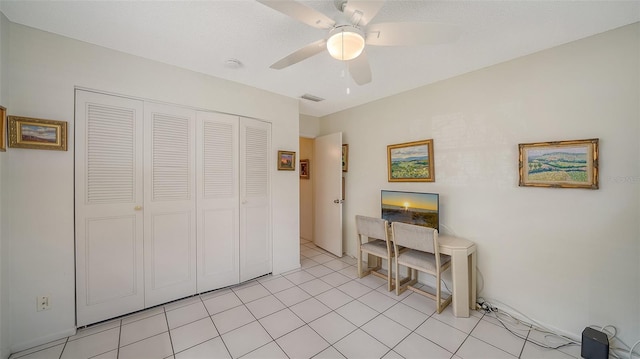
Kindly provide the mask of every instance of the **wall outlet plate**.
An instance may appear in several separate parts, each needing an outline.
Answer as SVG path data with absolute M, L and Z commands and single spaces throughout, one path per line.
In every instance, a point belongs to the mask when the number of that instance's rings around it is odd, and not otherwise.
M 38 296 L 37 299 L 37 311 L 49 310 L 50 308 L 50 303 L 49 296 Z

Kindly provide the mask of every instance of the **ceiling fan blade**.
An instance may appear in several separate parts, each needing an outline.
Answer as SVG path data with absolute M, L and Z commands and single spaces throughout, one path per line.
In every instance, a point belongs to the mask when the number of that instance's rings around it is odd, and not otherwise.
M 385 1 L 384 0 L 366 1 L 349 0 L 346 4 L 343 11 L 346 16 L 350 19 L 353 25 L 358 26 L 365 26 L 376 16 L 379 11 L 384 5 Z
M 314 9 L 292 0 L 256 0 L 259 2 L 275 10 L 313 27 L 324 29 L 330 29 L 335 25 L 335 21 Z
M 372 76 L 370 66 L 365 51 L 363 51 L 360 56 L 354 59 L 347 62 L 348 68 L 351 75 L 354 81 L 359 85 L 363 85 L 371 82 Z
M 269 67 L 271 68 L 279 70 L 299 62 L 326 50 L 326 39 L 321 39 L 306 46 L 294 52 L 278 61 Z
M 378 23 L 372 24 L 367 28 L 366 41 L 367 45 L 386 46 L 399 46 L 412 45 L 439 44 L 453 42 L 457 41 L 461 33 L 461 29 L 457 26 L 449 24 L 435 23 L 425 23 L 408 22 L 404 23 Z

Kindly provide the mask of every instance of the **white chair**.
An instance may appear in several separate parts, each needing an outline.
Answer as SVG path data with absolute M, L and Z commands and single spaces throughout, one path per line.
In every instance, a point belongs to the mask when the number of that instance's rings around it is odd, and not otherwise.
M 359 278 L 371 274 L 386 279 L 388 284 L 388 291 L 393 290 L 392 282 L 393 278 L 392 273 L 392 248 L 388 236 L 388 221 L 378 218 L 356 215 L 357 240 L 358 246 L 358 252 L 357 261 Z M 367 268 L 363 271 L 362 254 L 365 253 L 376 257 L 376 265 L 371 268 L 367 262 Z M 388 270 L 386 274 L 379 272 L 381 269 L 381 259 L 386 259 Z M 363 237 L 367 238 L 363 244 Z
M 444 309 L 452 300 L 451 296 L 443 300 L 441 297 L 441 273 L 448 269 L 451 264 L 451 256 L 439 253 L 438 236 L 438 231 L 432 228 L 397 222 L 392 222 L 392 236 L 395 255 L 395 281 L 399 284 L 399 266 L 402 265 L 409 268 L 409 282 L 396 286 L 396 294 L 398 295 L 408 289 L 436 300 L 437 312 L 441 313 Z M 417 270 L 436 276 L 436 296 L 430 293 L 414 287 L 417 282 Z M 405 247 L 399 251 L 399 246 Z

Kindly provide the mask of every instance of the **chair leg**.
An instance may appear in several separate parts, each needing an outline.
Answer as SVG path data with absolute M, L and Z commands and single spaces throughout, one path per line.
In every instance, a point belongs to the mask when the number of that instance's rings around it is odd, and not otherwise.
M 393 275 L 391 274 L 393 273 L 392 268 L 392 258 L 390 257 L 389 256 L 387 265 L 388 269 L 387 277 L 388 281 L 388 291 L 390 291 L 393 289 L 392 282 Z
M 440 273 L 438 270 L 436 277 L 436 295 L 437 313 L 439 314 L 442 312 L 443 308 L 441 304 L 441 286 Z
M 397 257 L 395 261 L 394 260 L 395 274 L 395 289 L 396 295 L 400 295 L 400 284 L 399 271 L 399 267 L 397 259 Z
M 361 278 L 362 278 L 363 274 L 362 267 L 362 252 L 359 247 L 358 250 L 357 264 L 358 270 L 358 277 Z
M 437 283 L 436 287 L 437 289 L 436 294 L 437 308 L 437 313 L 440 314 L 452 301 L 453 296 L 451 293 L 446 299 L 442 300 L 441 287 L 441 276 L 439 272 L 436 277 Z

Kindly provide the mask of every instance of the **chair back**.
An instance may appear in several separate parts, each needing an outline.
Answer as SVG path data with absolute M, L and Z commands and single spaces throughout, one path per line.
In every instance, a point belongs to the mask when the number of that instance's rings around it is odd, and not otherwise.
M 387 233 L 388 221 L 378 218 L 364 216 L 360 215 L 356 215 L 356 222 L 357 234 L 360 236 L 365 236 L 369 238 L 376 239 L 380 239 L 388 242 L 388 237 Z
M 392 228 L 394 245 L 396 245 L 435 254 L 439 254 L 437 239 L 438 233 L 437 229 L 421 226 L 398 222 L 392 222 Z

